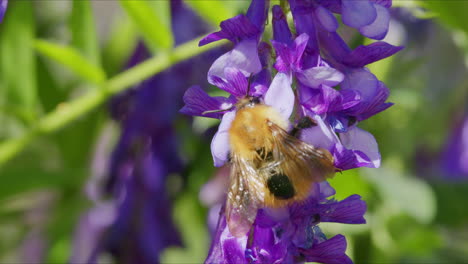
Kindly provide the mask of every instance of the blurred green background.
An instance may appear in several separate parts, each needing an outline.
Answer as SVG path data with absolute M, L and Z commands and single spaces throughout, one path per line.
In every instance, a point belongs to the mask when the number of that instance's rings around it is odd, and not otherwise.
M 72 254 L 75 231 L 80 215 L 94 206 L 84 192 L 87 183 L 95 173 L 105 173 L 106 166 L 94 161 L 98 150 L 107 160 L 120 134 L 120 126 L 110 118 L 107 101 L 114 95 L 135 85 L 175 63 L 202 52 L 194 42 L 172 49 L 174 42 L 168 1 L 82 1 L 11 0 L 0 31 L 0 263 L 67 263 Z M 464 139 L 456 140 L 459 129 L 468 119 L 468 4 L 464 1 L 395 1 L 390 31 L 385 41 L 407 47 L 395 56 L 368 67 L 389 87 L 394 106 L 359 125 L 376 136 L 382 155 L 382 169 L 356 169 L 344 172 L 330 181 L 339 200 L 353 194 L 360 194 L 368 204 L 367 225 L 320 224 L 326 233 L 347 235 L 348 253 L 355 263 L 468 263 L 468 160 L 449 147 L 451 140 L 466 148 L 461 153 L 468 153 L 468 124 L 464 129 Z M 198 263 L 203 261 L 209 247 L 210 238 L 206 223 L 207 209 L 198 199 L 200 189 L 215 173 L 209 149 L 210 139 L 205 135 L 218 123 L 199 119 L 189 122 L 186 117 L 179 117 L 174 121 L 180 144 L 180 154 L 187 168 L 183 175 L 169 175 L 168 183 L 182 186 L 171 191 L 170 197 L 174 202 L 174 220 L 182 235 L 184 248 L 168 248 L 162 255 L 162 263 Z M 245 11 L 249 1 L 183 1 L 208 24 L 208 30 L 216 30 L 220 21 Z M 126 63 L 139 41 L 143 41 L 157 59 L 124 72 Z M 446 164 L 456 159 L 466 170 L 448 169 Z M 370 40 L 350 37 L 351 45 L 367 44 Z M 113 263 L 111 256 L 102 256 L 102 263 Z

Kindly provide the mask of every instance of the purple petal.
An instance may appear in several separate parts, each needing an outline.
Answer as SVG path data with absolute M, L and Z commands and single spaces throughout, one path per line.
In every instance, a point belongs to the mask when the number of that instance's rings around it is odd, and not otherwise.
M 362 200 L 360 195 L 352 195 L 341 201 L 329 203 L 319 204 L 320 216 L 320 222 L 331 222 L 353 224 L 363 224 L 367 222 L 364 218 L 364 214 L 367 209 L 366 203 Z
M 378 87 L 379 83 L 378 79 L 370 72 L 365 69 L 358 69 L 350 72 L 346 74 L 341 86 L 342 89 L 351 89 L 359 91 L 361 95 L 362 101 L 370 101 L 374 97 L 377 92 Z
M 294 56 L 291 54 L 292 52 L 287 44 L 286 44 L 272 40 L 271 42 L 276 52 L 277 58 L 275 63 L 274 66 L 277 71 L 284 73 L 290 73 L 291 71 L 292 58 L 290 57 Z
M 116 215 L 116 209 L 114 203 L 103 203 L 96 205 L 96 207 L 91 209 L 80 217 L 75 233 L 72 254 L 70 258 L 70 263 L 88 263 L 94 252 L 99 245 L 103 235 L 109 226 L 114 222 Z
M 234 42 L 234 39 L 231 40 L 229 35 L 221 31 L 217 31 L 219 32 L 215 32 L 208 35 L 199 41 L 199 47 L 203 46 L 212 42 L 218 41 L 224 39 L 228 39 Z
M 222 242 L 222 247 L 224 254 L 225 262 L 223 263 L 229 264 L 233 264 L 244 263 L 245 259 L 245 249 L 246 239 L 241 240 L 237 238 L 233 237 L 229 237 L 223 241 Z M 216 264 L 219 263 L 218 261 Z
M 269 0 L 253 0 L 250 5 L 247 11 L 246 16 L 252 23 L 254 25 L 260 30 L 263 31 L 268 15 Z
M 401 46 L 394 46 L 389 44 L 385 42 L 376 42 L 366 46 L 362 45 L 359 46 L 351 52 L 351 54 L 343 60 L 343 63 L 347 65 L 347 66 L 359 68 L 371 63 L 375 62 L 388 57 L 404 48 Z
M 217 132 L 216 132 L 211 143 L 211 150 L 214 162 L 214 166 L 219 167 L 223 165 L 227 160 L 230 149 L 229 138 L 229 134 L 228 132 L 232 122 L 234 119 L 236 114 L 235 110 L 227 113 L 223 116 Z
M 368 1 L 370 0 L 342 0 L 342 17 L 343 23 L 349 26 L 356 28 L 360 28 L 367 25 L 371 24 L 377 17 L 377 13 L 375 8 L 373 4 Z
M 313 88 L 318 88 L 321 84 L 329 86 L 334 86 L 340 83 L 344 79 L 344 75 L 340 72 L 334 68 L 328 67 L 318 66 L 320 67 L 314 67 L 303 71 L 297 75 L 298 78 L 303 84 Z
M 335 90 L 327 86 L 320 86 L 320 88 L 312 88 L 305 86 L 298 82 L 299 92 L 299 99 L 302 106 L 316 114 L 323 114 L 328 112 L 330 104 L 330 102 L 327 98 L 323 89 L 327 89 L 326 87 Z
M 387 8 L 390 8 L 392 5 L 392 0 L 371 0 L 371 2 L 378 4 Z
M 379 81 L 379 85 L 376 94 L 371 101 L 364 104 L 364 108 L 359 109 L 359 110 L 359 114 L 357 116 L 358 121 L 361 121 L 366 119 L 392 106 L 394 104 L 392 103 L 385 103 L 390 93 L 388 89 L 384 84 L 384 83 Z M 358 110 L 353 108 L 359 108 L 359 104 L 358 106 L 351 108 L 350 110 L 354 111 Z
M 316 193 L 319 194 L 318 199 L 318 200 L 322 200 L 332 196 L 336 194 L 336 192 L 327 181 L 324 181 L 317 184 L 316 183 L 316 188 L 318 188 L 318 192 L 317 190 Z
M 231 235 L 227 226 L 226 219 L 224 212 L 224 208 L 222 206 L 215 235 L 212 241 L 210 249 L 206 260 L 205 261 L 206 264 L 232 264 L 243 263 L 245 262 L 244 253 L 247 240 L 246 237 L 240 238 L 236 238 Z
M 283 263 L 283 259 L 285 258 L 288 253 L 287 248 L 288 243 L 280 242 L 278 243 L 274 233 L 274 230 L 270 228 L 263 228 L 256 225 L 253 233 L 253 237 L 252 242 L 247 246 L 246 255 L 246 259 L 249 260 L 248 263 L 258 264 L 269 263 Z
M 347 245 L 345 237 L 342 235 L 337 235 L 329 239 L 318 244 L 314 244 L 312 248 L 308 249 L 301 249 L 300 251 L 305 257 L 307 262 L 315 262 L 331 264 L 351 264 L 353 263 L 349 257 L 345 253 Z
M 0 23 L 4 21 L 3 20 L 6 10 L 7 10 L 8 0 L 0 0 Z
M 344 60 L 348 57 L 351 50 L 343 39 L 335 32 L 330 32 L 325 30 L 321 27 L 317 27 L 319 28 L 318 32 L 318 36 L 321 46 L 324 50 L 324 53 L 338 62 L 342 62 Z
M 318 20 L 325 29 L 330 32 L 334 32 L 338 29 L 339 25 L 336 19 L 332 13 L 329 10 L 319 5 L 317 9 L 315 9 L 315 14 Z
M 283 43 L 288 44 L 292 42 L 292 35 L 287 22 L 286 17 L 283 12 L 280 6 L 276 5 L 272 7 L 273 17 L 273 33 L 274 39 L 275 41 Z
M 440 164 L 443 173 L 441 176 L 447 179 L 466 179 L 468 176 L 468 111 L 465 115 L 463 120 L 457 120 L 444 145 L 443 150 L 441 153 Z
M 241 71 L 235 68 L 226 68 L 225 71 L 225 75 L 227 80 L 231 83 L 237 94 L 241 96 L 245 96 L 247 93 L 248 85 L 248 81 Z
M 390 19 L 390 14 L 387 8 L 377 4 L 373 4 L 377 12 L 377 16 L 375 20 L 370 24 L 359 28 L 359 31 L 365 36 L 373 39 L 382 40 L 386 35 L 388 31 Z
M 226 67 L 224 71 L 225 80 L 217 76 L 211 76 L 211 82 L 218 87 L 223 90 L 228 92 L 236 97 L 242 97 L 247 95 L 247 89 L 248 83 L 247 79 L 241 71 L 235 68 Z
M 339 92 L 339 96 L 335 100 L 331 101 L 329 108 L 330 108 L 330 112 L 337 112 L 339 111 L 348 109 L 360 103 L 361 99 L 360 93 L 358 91 L 346 89 L 347 90 L 340 90 Z
M 234 105 L 228 98 L 220 97 L 211 97 L 203 90 L 198 86 L 191 86 L 185 93 L 183 99 L 185 105 L 179 112 L 189 115 L 196 116 L 201 116 L 215 118 L 221 118 L 222 112 L 214 113 L 210 113 L 202 114 L 206 111 L 225 109 L 228 109 Z
M 291 80 L 286 74 L 282 73 L 277 73 L 272 82 L 268 90 L 265 95 L 264 100 L 265 104 L 269 105 L 273 107 L 278 110 L 281 115 L 287 120 L 288 120 L 293 110 L 294 106 L 295 97 L 293 91 L 291 87 Z
M 313 118 L 318 125 L 307 129 L 303 129 L 301 135 L 301 140 L 312 145 L 316 147 L 325 148 L 323 149 L 331 150 L 333 146 L 338 140 L 336 136 L 332 131 L 329 125 L 325 124 L 321 117 L 317 115 L 313 116 Z
M 311 55 L 318 55 L 319 51 L 318 47 L 318 43 L 316 37 L 316 29 L 315 25 L 313 9 L 308 2 L 304 1 L 290 1 L 291 10 L 294 19 L 296 30 L 298 35 L 305 33 L 309 36 L 309 40 L 307 44 L 307 48 Z
M 373 135 L 366 131 L 356 127 L 349 127 L 348 132 L 340 134 L 340 138 L 342 143 L 345 148 L 352 150 L 356 150 L 360 151 L 366 155 L 370 159 L 370 163 L 365 167 L 376 168 L 380 167 L 381 158 L 377 143 Z
M 249 20 L 245 15 L 239 15 L 224 21 L 222 21 L 220 25 L 221 29 L 220 31 L 210 34 L 204 38 L 199 41 L 199 46 L 207 45 L 206 44 L 223 39 L 227 39 L 235 43 L 248 39 L 255 37 L 262 32 L 253 24 Z
M 336 168 L 343 170 L 347 170 L 360 167 L 365 167 L 372 163 L 369 157 L 366 156 L 363 152 L 356 150 L 350 150 L 345 148 L 341 143 L 337 143 L 332 148 L 331 152 L 334 158 L 334 164 Z
M 241 42 L 234 47 L 234 49 L 226 53 L 221 56 L 215 61 L 211 67 L 208 72 L 208 80 L 211 84 L 215 84 L 212 81 L 212 76 L 217 76 L 221 78 L 225 79 L 224 70 L 229 67 L 238 69 L 247 77 L 260 71 L 262 67 L 257 49 L 257 42 L 254 40 L 247 40 Z
M 331 11 L 335 13 L 341 13 L 341 0 L 316 0 L 320 5 Z

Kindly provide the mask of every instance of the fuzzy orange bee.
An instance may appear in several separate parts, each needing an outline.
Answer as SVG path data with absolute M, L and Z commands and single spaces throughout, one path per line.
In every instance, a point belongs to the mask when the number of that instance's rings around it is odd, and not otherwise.
M 290 203 L 304 201 L 310 194 L 313 183 L 322 181 L 333 176 L 336 170 L 333 164 L 333 158 L 328 150 L 315 147 L 304 142 L 297 138 L 298 130 L 313 125 L 312 120 L 307 118 L 301 121 L 288 133 L 289 121 L 282 116 L 275 108 L 262 103 L 257 97 L 246 96 L 238 101 L 236 105 L 237 112 L 229 130 L 229 143 L 231 148 L 230 157 L 231 168 L 230 177 L 230 185 L 227 198 L 226 213 L 229 230 L 235 236 L 242 236 L 246 234 L 254 221 L 259 208 L 268 207 L 277 208 L 286 206 Z

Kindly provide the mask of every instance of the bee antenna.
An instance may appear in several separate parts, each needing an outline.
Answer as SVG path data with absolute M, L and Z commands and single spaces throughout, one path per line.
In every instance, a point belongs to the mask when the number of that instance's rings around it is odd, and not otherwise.
M 213 113 L 217 113 L 221 112 L 228 111 L 232 110 L 234 106 L 230 106 L 229 108 L 225 109 L 223 109 L 209 110 L 202 112 L 202 115 Z

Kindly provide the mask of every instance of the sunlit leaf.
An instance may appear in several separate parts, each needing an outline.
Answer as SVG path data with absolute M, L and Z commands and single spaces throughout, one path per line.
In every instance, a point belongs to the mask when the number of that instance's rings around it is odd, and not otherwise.
M 70 25 L 72 36 L 72 46 L 79 50 L 86 58 L 98 66 L 100 63 L 99 48 L 91 4 L 91 0 L 73 0 L 73 4 L 70 19 Z
M 429 223 L 434 219 L 436 212 L 436 201 L 434 193 L 428 184 L 421 180 L 414 177 L 403 175 L 393 170 L 384 168 L 379 168 L 381 169 L 363 170 L 365 178 L 369 180 L 375 186 L 384 202 L 390 204 L 393 208 L 404 212 L 421 223 Z
M 235 14 L 232 9 L 227 8 L 226 3 L 230 1 L 214 0 L 190 0 L 185 2 L 203 18 L 214 26 L 218 26 L 220 22 L 231 17 Z
M 75 170 L 53 171 L 46 171 L 40 168 L 34 168 L 31 167 L 27 168 L 5 168 L 0 171 L 0 178 L 3 184 L 0 185 L 0 201 L 2 200 L 21 193 L 47 188 L 62 188 L 68 186 L 72 186 L 76 183 L 77 175 L 83 174 L 86 170 Z
M 206 228 L 205 218 L 199 207 L 197 196 L 186 194 L 176 202 L 174 212 L 175 210 L 174 217 L 183 236 L 184 248 L 170 248 L 165 251 L 161 259 L 161 263 L 202 263 L 206 256 L 209 245 L 208 236 Z M 190 222 L 185 220 L 190 219 Z
M 11 1 L 8 8 L 4 21 L 0 26 L 0 73 L 1 85 L 0 104 L 4 107 L 21 107 L 27 115 L 22 117 L 30 121 L 36 116 L 37 110 L 37 86 L 35 82 L 36 78 L 36 71 L 35 56 L 33 50 L 33 44 L 35 32 L 33 9 L 33 1 Z
M 336 191 L 335 197 L 338 201 L 346 198 L 351 195 L 356 194 L 361 195 L 365 201 L 367 197 L 368 198 L 370 190 L 369 183 L 365 181 L 361 175 L 359 174 L 359 170 L 348 170 L 341 173 L 337 173 L 334 178 L 330 179 L 329 182 Z
M 42 40 L 36 40 L 35 45 L 37 51 L 51 59 L 61 64 L 74 73 L 78 76 L 90 82 L 97 84 L 101 84 L 106 78 L 105 74 L 102 69 L 91 62 L 84 57 L 75 49 L 71 47 Z
M 120 3 L 123 8 L 136 25 L 142 34 L 146 42 L 153 50 L 158 49 L 170 49 L 173 45 L 173 39 L 170 27 L 169 28 L 170 23 L 164 20 L 170 18 L 169 11 L 169 1 L 154 1 L 155 8 L 147 0 L 120 0 Z M 158 15 L 158 13 L 162 13 L 164 15 Z M 157 13 L 155 10 L 159 9 Z
M 135 25 L 127 18 L 121 18 L 123 19 L 116 20 L 112 26 L 109 37 L 104 46 L 103 51 L 103 64 L 108 74 L 114 74 L 121 71 L 124 67 L 125 62 L 127 61 L 133 52 L 138 41 L 138 39 Z
M 468 9 L 468 2 L 464 1 L 421 1 L 421 5 L 431 10 L 437 14 L 437 18 L 441 20 L 444 23 L 454 28 L 461 29 L 468 35 L 468 24 L 466 21 L 466 13 Z

